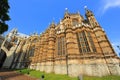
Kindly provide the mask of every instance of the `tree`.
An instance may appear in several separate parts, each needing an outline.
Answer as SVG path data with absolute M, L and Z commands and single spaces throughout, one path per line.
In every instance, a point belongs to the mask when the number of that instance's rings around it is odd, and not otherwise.
M 0 34 L 1 34 L 8 30 L 8 24 L 7 26 L 6 21 L 10 20 L 9 14 L 8 16 L 9 11 L 8 11 L 10 7 L 8 3 L 8 0 L 0 0 Z

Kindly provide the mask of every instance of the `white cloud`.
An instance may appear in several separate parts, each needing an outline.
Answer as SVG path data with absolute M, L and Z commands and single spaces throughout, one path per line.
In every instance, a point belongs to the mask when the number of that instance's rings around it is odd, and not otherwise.
M 120 8 L 120 0 L 102 0 L 103 10 L 102 8 L 103 12 L 103 13 L 107 11 L 108 9 L 118 7 Z

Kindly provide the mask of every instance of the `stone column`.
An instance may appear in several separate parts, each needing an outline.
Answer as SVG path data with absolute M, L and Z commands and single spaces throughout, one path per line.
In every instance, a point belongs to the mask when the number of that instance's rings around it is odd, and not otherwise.
M 75 58 L 78 56 L 80 56 L 78 47 L 77 38 L 73 30 L 72 31 L 72 27 L 67 27 L 66 30 L 66 67 L 67 71 L 66 69 L 68 75 L 71 75 L 75 73 L 77 74 L 75 75 L 79 74 L 79 71 L 76 70 L 80 70 L 78 68 L 79 65 L 76 64 L 79 64 L 80 61 L 77 59 Z
M 50 26 L 49 36 L 48 41 L 49 39 L 48 44 L 48 50 L 47 57 L 46 68 L 46 72 L 54 72 L 54 59 L 55 45 L 55 24 L 53 22 Z

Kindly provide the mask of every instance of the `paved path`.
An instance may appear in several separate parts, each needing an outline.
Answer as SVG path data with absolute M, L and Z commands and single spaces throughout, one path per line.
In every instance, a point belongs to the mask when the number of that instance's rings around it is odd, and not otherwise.
M 25 75 L 18 73 L 14 71 L 6 70 L 0 70 L 0 80 L 38 80 L 40 79 L 33 78 L 27 75 Z

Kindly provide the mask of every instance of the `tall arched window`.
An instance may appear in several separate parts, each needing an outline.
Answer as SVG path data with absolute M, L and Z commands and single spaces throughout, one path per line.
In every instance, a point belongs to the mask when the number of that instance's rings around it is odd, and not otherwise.
M 83 31 L 78 33 L 77 34 L 78 44 L 80 53 L 87 53 L 92 52 L 96 52 L 96 50 L 92 37 L 90 32 L 87 32 Z M 91 50 L 90 48 L 91 46 Z
M 57 40 L 57 51 L 58 55 L 65 55 L 65 37 L 59 37 Z
M 96 50 L 93 40 L 91 36 L 91 33 L 89 32 L 87 32 L 87 34 L 89 41 L 91 45 L 92 51 L 95 52 L 96 52 Z
M 34 46 L 30 48 L 29 55 L 30 57 L 34 56 L 35 47 Z
M 78 42 L 79 48 L 80 53 L 85 53 L 90 52 L 90 50 L 88 42 L 86 35 L 84 31 L 83 31 L 79 33 L 77 33 Z

